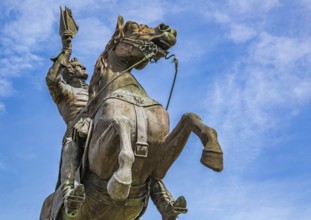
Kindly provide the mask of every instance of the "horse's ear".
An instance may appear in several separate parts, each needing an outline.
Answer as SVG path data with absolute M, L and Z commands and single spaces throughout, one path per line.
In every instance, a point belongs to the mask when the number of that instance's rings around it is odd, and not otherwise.
M 124 18 L 120 15 L 119 14 L 117 22 L 116 31 L 122 32 L 124 25 Z
M 120 40 L 120 39 L 124 37 L 123 29 L 124 27 L 124 19 L 123 17 L 119 15 L 118 18 L 116 28 L 116 30 L 113 37 L 113 48 L 115 48 L 118 43 Z

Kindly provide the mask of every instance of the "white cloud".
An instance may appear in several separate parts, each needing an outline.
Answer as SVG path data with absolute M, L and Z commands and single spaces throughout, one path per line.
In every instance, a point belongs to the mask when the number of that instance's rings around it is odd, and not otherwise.
M 76 2 L 75 0 L 73 4 L 70 4 L 70 10 L 71 8 L 74 14 L 74 15 L 83 11 L 95 10 L 102 7 L 107 7 L 107 5 L 115 4 L 116 0 L 77 0 Z M 68 6 L 69 3 L 64 3 Z M 65 5 L 62 3 L 61 3 L 60 5 Z M 62 6 L 63 10 L 65 8 Z
M 8 80 L 4 79 L 0 79 L 0 97 L 4 97 L 8 96 L 12 94 L 13 90 L 11 86 L 11 84 Z
M 0 113 L 5 111 L 6 109 L 5 105 L 3 105 L 5 104 L 0 102 Z
M 39 53 L 49 46 L 48 41 L 51 36 L 54 22 L 56 18 L 55 13 L 50 6 L 49 2 L 47 1 L 25 0 L 27 1 L 11 1 L 3 3 L 5 10 L 1 17 L 3 27 L 1 30 L 0 41 L 2 48 L 2 53 L 3 57 L 0 61 L 0 77 L 2 78 L 0 81 L 0 96 L 7 96 L 13 94 L 14 88 L 11 86 L 13 78 L 25 75 L 29 69 L 31 70 L 40 65 L 44 59 L 40 57 Z
M 248 27 L 245 25 L 238 24 L 234 23 L 232 23 L 230 29 L 230 37 L 234 42 L 239 43 L 244 42 L 252 38 L 255 34 L 255 30 L 251 29 L 253 28 Z
M 276 8 L 281 5 L 279 0 L 271 0 L 263 2 L 258 1 L 232 0 L 228 0 L 230 1 L 220 3 L 206 4 L 202 5 L 202 7 L 200 11 L 203 16 L 207 18 L 211 21 L 221 24 L 228 32 L 228 36 L 227 37 L 236 43 L 245 43 L 245 42 L 253 39 L 264 27 L 265 23 L 265 17 L 271 10 Z M 207 10 L 210 13 L 206 13 Z
M 36 55 L 29 51 L 26 52 L 22 54 L 18 54 L 20 53 L 20 51 L 16 52 L 11 51 L 12 55 L 7 56 L 0 61 L 1 68 L 0 71 L 0 76 L 8 80 L 9 78 L 14 77 L 20 76 L 22 74 L 27 70 L 31 69 L 44 60 L 40 57 L 41 56 Z
M 114 30 L 109 29 L 107 24 L 96 18 L 88 17 L 90 18 L 83 18 L 77 19 L 77 23 L 79 24 L 80 28 L 78 33 L 76 37 L 73 42 L 73 53 L 77 52 L 79 56 L 85 57 L 85 58 L 89 57 L 94 56 L 92 62 L 94 63 L 98 56 L 104 49 L 106 44 L 112 35 Z
M 280 5 L 280 1 L 278 0 L 256 1 L 258 0 L 229 0 L 228 3 L 228 8 L 232 8 L 230 10 L 237 12 L 235 13 L 244 14 L 251 14 L 255 12 L 260 13 L 262 13 L 267 12 Z
M 195 59 L 200 58 L 203 54 L 208 52 L 208 48 L 202 47 L 202 41 L 199 39 L 195 38 L 193 39 L 188 39 L 182 42 L 179 41 L 181 46 L 177 45 L 175 49 L 174 47 L 174 52 L 181 63 L 182 62 L 190 62 L 194 60 Z
M 202 16 L 219 25 L 224 29 L 228 39 L 233 40 L 228 43 L 239 43 L 239 53 L 243 52 L 241 48 L 246 48 L 244 52 L 231 67 L 227 67 L 225 74 L 217 73 L 215 80 L 206 93 L 205 114 L 203 118 L 211 126 L 216 128 L 219 134 L 219 139 L 224 151 L 225 170 L 221 175 L 225 175 L 220 183 L 213 184 L 213 180 L 200 183 L 196 182 L 196 186 L 186 198 L 189 199 L 189 214 L 195 213 L 203 219 L 228 219 L 232 220 L 249 219 L 260 220 L 264 219 L 283 220 L 299 219 L 306 220 L 311 216 L 309 199 L 310 194 L 308 178 L 297 180 L 296 176 L 291 179 L 276 181 L 279 177 L 274 175 L 272 180 L 260 183 L 260 173 L 254 182 L 247 178 L 252 171 L 245 172 L 255 166 L 268 167 L 274 164 L 257 164 L 263 161 L 257 158 L 262 150 L 269 151 L 282 137 L 282 129 L 290 126 L 290 122 L 303 106 L 310 105 L 311 99 L 311 50 L 310 39 L 292 35 L 287 32 L 275 34 L 274 28 L 280 28 L 281 24 L 268 18 L 281 3 L 277 1 L 232 1 L 228 3 L 209 5 L 201 10 Z M 283 178 L 287 175 L 279 174 Z M 286 13 L 287 19 L 291 16 Z
M 207 91 L 208 97 L 205 119 L 219 131 L 220 143 L 224 146 L 225 156 L 225 171 L 220 176 L 228 174 L 235 179 L 212 185 L 215 175 L 206 182 L 199 179 L 194 189 L 192 180 L 190 189 L 193 196 L 187 197 L 189 204 L 189 212 L 196 212 L 201 217 L 192 219 L 228 219 L 232 220 L 249 219 L 259 220 L 264 219 L 297 219 L 306 220 L 306 216 L 311 216 L 310 210 L 303 205 L 297 206 L 298 200 L 303 197 L 299 194 L 301 189 L 308 189 L 306 185 L 296 184 L 283 186 L 281 182 L 253 183 L 244 183 L 239 172 L 247 169 L 250 161 L 254 161 L 263 147 L 269 147 L 271 143 L 267 134 L 287 125 L 288 120 L 299 111 L 300 107 L 310 103 L 311 77 L 308 71 L 310 62 L 310 39 L 299 39 L 286 36 L 276 36 L 266 30 L 265 21 L 266 15 L 281 4 L 278 0 L 264 1 L 233 0 L 226 3 L 221 2 L 212 6 L 204 1 L 204 7 L 194 7 L 196 11 L 208 16 L 225 29 L 229 39 L 247 49 L 241 59 L 224 74 L 215 74 L 216 80 L 212 88 Z M 38 51 L 44 48 L 56 45 L 60 48 L 60 41 L 54 44 L 56 37 L 55 28 L 59 18 L 57 3 L 50 1 L 41 1 L 27 0 L 25 1 L 7 1 L 5 9 L 0 9 L 4 16 L 11 14 L 17 15 L 5 23 L 0 40 L 3 47 L 2 54 L 6 57 L 0 61 L 0 96 L 7 96 L 12 93 L 11 78 L 23 74 L 25 70 L 29 70 L 42 61 Z M 74 42 L 74 52 L 83 58 L 97 50 L 102 51 L 115 26 L 116 14 L 123 14 L 126 20 L 130 19 L 147 24 L 163 20 L 168 13 L 181 10 L 177 4 L 164 3 L 160 1 L 127 1 L 119 6 L 116 1 L 107 1 L 89 0 L 87 1 L 74 1 L 72 9 L 81 29 Z M 176 53 L 185 61 L 200 57 L 207 48 L 193 41 L 185 41 L 182 51 Z M 0 102 L 0 112 L 5 110 L 5 104 Z M 185 170 L 180 170 L 182 178 L 192 175 L 185 175 Z M 81 15 L 93 12 L 94 17 Z M 26 158 L 33 159 L 35 155 L 29 154 Z M 204 40 L 214 43 L 209 37 Z M 0 162 L 0 171 L 5 166 Z M 191 3 L 187 2 L 187 7 L 193 7 Z M 187 219 L 190 214 L 180 218 Z M 192 51 L 183 50 L 192 47 Z M 184 183 L 172 188 L 176 189 Z M 63 5 L 62 0 L 57 2 Z M 305 194 L 310 195 L 308 190 Z
M 126 3 L 124 3 L 122 12 L 123 12 L 126 19 L 137 21 L 137 22 L 142 23 L 149 24 L 154 22 L 161 21 L 163 20 L 164 16 L 168 11 L 168 10 L 162 2 L 157 0 L 153 1 L 146 1 L 140 0 L 138 1 L 130 1 Z
M 43 63 L 47 59 L 39 56 L 44 50 L 54 48 L 55 45 L 61 48 L 61 45 L 55 43 L 55 38 L 58 33 L 55 33 L 55 25 L 59 18 L 59 10 L 54 1 L 25 0 L 25 1 L 12 0 L 12 1 L 2 3 L 3 9 L 2 17 L 3 21 L 0 39 L 3 57 L 0 62 L 0 76 L 5 80 L 10 82 L 12 77 L 17 77 L 23 75 L 29 70 L 31 70 Z M 71 7 L 78 23 L 81 28 L 74 46 L 74 52 L 83 57 L 92 57 L 96 53 L 97 57 L 103 50 L 107 42 L 110 38 L 114 30 L 110 29 L 115 27 L 116 15 L 120 13 L 124 15 L 126 20 L 130 19 L 147 24 L 162 20 L 166 13 L 170 12 L 168 4 L 161 1 L 154 1 L 150 2 L 140 1 L 129 1 L 121 3 L 114 0 L 98 1 L 100 0 L 90 0 L 86 1 L 76 1 Z M 89 16 L 86 18 L 82 15 L 86 13 L 90 13 L 98 15 L 103 14 L 99 19 Z M 92 66 L 97 58 L 96 56 L 92 61 Z M 62 6 L 65 3 L 59 1 Z M 113 19 L 110 18 L 113 13 Z M 51 6 L 52 1 L 54 6 Z
M 207 92 L 206 103 L 206 120 L 219 130 L 219 136 L 227 154 L 226 163 L 232 165 L 233 170 L 243 171 L 249 162 L 254 160 L 264 146 L 263 140 L 267 141 L 266 135 L 283 129 L 278 124 L 286 126 L 295 114 L 299 113 L 300 107 L 310 103 L 311 97 L 311 73 L 309 69 L 311 62 L 311 51 L 310 38 L 294 36 L 287 32 L 276 35 L 273 28 L 278 26 L 277 22 L 269 17 L 283 6 L 280 1 L 274 0 L 262 2 L 238 0 L 219 3 L 202 3 L 197 12 L 209 22 L 218 24 L 227 34 L 227 38 L 242 48 L 246 48 L 243 54 L 239 56 L 233 66 L 224 68 L 227 72 L 222 74 L 218 73 L 213 85 Z
M 237 170 L 244 169 L 249 162 L 256 158 L 260 149 L 266 145 L 268 140 L 266 135 L 280 129 L 280 123 L 285 128 L 292 117 L 299 112 L 300 107 L 311 102 L 311 71 L 308 71 L 311 61 L 310 39 L 303 40 L 286 37 L 276 37 L 266 33 L 261 35 L 249 46 L 248 51 L 234 66 L 229 73 L 222 75 L 214 82 L 214 86 L 208 92 L 207 114 L 208 120 L 217 126 L 227 155 L 230 155 L 227 162 Z
M 286 67 L 296 65 L 298 61 L 303 62 L 309 62 L 311 65 L 311 57 L 310 50 L 311 44 L 309 39 L 297 39 L 288 37 L 284 37 L 280 36 L 281 37 L 271 35 L 266 33 L 261 33 L 259 37 L 258 42 L 252 46 L 249 50 L 251 51 L 250 55 L 253 57 L 254 61 L 262 65 L 271 65 L 281 67 Z
M 209 190 L 201 190 L 199 197 L 200 199 L 194 203 L 188 208 L 198 216 L 204 216 L 209 219 L 226 220 L 228 219 L 233 220 L 249 219 L 256 220 L 270 219 L 277 220 L 289 220 L 296 219 L 307 220 L 311 213 L 309 208 L 310 204 L 309 202 L 302 203 L 309 196 L 311 191 L 308 190 L 310 182 L 301 179 L 300 181 L 288 183 L 280 181 L 259 181 L 247 183 L 240 182 L 236 182 L 233 184 L 227 184 L 220 188 L 214 187 L 209 183 L 197 183 L 196 187 L 203 189 L 209 186 Z M 304 194 L 299 190 L 305 189 Z
M 17 15 L 12 19 L 12 18 L 5 24 L 3 30 L 0 32 L 2 33 L 1 40 L 9 39 L 4 44 L 5 47 L 11 47 L 12 50 L 16 50 L 16 48 L 18 53 L 20 49 L 23 48 L 21 52 L 25 52 L 25 50 L 31 52 L 45 45 L 39 45 L 49 37 L 52 30 L 52 25 L 56 18 L 55 13 L 56 12 L 49 7 L 49 2 L 45 2 L 34 0 L 26 0 L 18 3 L 17 5 L 14 1 L 6 7 L 11 8 L 12 12 Z M 35 48 L 30 48 L 33 46 Z
M 213 20 L 223 25 L 227 28 L 228 28 L 229 33 L 228 37 L 236 43 L 242 43 L 249 40 L 255 36 L 256 34 L 256 30 L 245 23 L 241 23 L 237 22 L 231 17 L 227 14 L 223 12 L 216 12 L 212 13 Z

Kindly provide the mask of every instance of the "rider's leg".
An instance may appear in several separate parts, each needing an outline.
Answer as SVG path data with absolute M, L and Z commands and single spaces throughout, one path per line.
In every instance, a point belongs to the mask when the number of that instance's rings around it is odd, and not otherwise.
M 72 140 L 72 138 L 66 138 L 63 148 L 62 152 L 61 173 L 61 189 L 62 189 L 64 205 L 66 213 L 70 216 L 76 215 L 84 200 L 84 189 L 83 185 L 79 184 L 78 186 L 75 186 L 75 175 L 77 170 L 80 164 L 83 152 L 83 148 L 79 146 L 77 142 Z
M 161 214 L 163 220 L 175 220 L 179 214 L 188 212 L 187 211 L 186 204 L 186 199 L 182 196 L 180 197 L 175 201 L 171 194 L 166 187 L 163 181 L 152 178 L 151 180 L 150 193 L 151 198 L 153 202 L 156 206 L 158 210 Z

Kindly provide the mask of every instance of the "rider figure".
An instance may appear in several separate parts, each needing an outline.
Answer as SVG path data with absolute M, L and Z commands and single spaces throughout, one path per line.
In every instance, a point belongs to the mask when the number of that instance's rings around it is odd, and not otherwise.
M 85 81 L 89 75 L 85 72 L 85 67 L 80 64 L 77 58 L 73 58 L 70 62 L 72 34 L 69 32 L 65 31 L 62 37 L 63 48 L 60 54 L 55 58 L 51 60 L 55 62 L 50 69 L 46 77 L 46 82 L 52 97 L 57 106 L 60 113 L 67 125 L 67 130 L 64 137 L 60 165 L 60 173 L 57 187 L 61 187 L 66 214 L 74 216 L 84 200 L 84 187 L 80 184 L 75 187 L 75 175 L 83 155 L 83 140 L 86 137 L 90 120 L 82 117 L 83 114 L 79 114 L 83 108 L 87 105 L 88 99 L 88 86 Z M 81 115 L 81 120 L 77 122 L 77 115 Z M 78 132 L 73 132 L 75 128 Z
M 73 58 L 70 62 L 71 50 L 72 34 L 65 31 L 62 36 L 63 48 L 61 52 L 56 58 L 52 59 L 54 62 L 47 75 L 46 80 L 50 93 L 54 101 L 57 105 L 59 111 L 64 120 L 67 125 L 67 130 L 64 137 L 62 150 L 59 181 L 57 187 L 61 187 L 63 197 L 63 201 L 66 213 L 70 216 L 75 216 L 84 201 L 85 195 L 84 188 L 82 184 L 75 185 L 75 174 L 79 167 L 83 153 L 83 146 L 88 132 L 90 121 L 83 112 L 88 102 L 88 86 L 85 81 L 89 75 L 85 72 L 85 67 L 80 64 L 77 58 Z M 160 212 L 164 220 L 174 220 L 181 213 L 186 212 L 186 202 L 184 197 L 180 197 L 175 201 L 161 180 L 151 179 L 150 196 Z

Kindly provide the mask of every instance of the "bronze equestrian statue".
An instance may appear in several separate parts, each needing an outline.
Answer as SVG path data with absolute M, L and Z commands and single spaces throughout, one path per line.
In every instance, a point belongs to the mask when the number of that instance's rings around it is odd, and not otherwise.
M 160 212 L 163 220 L 175 220 L 179 214 L 187 212 L 185 199 L 181 196 L 175 201 L 165 186 L 162 180 L 170 167 L 180 154 L 192 131 L 199 137 L 204 147 L 201 160 L 204 165 L 219 173 L 223 168 L 223 155 L 217 139 L 217 134 L 215 130 L 206 126 L 195 113 L 185 113 L 177 125 L 170 133 L 168 113 L 159 103 L 150 97 L 131 73 L 132 68 L 143 69 L 152 59 L 157 61 L 168 54 L 168 50 L 176 43 L 176 31 L 163 23 L 154 28 L 128 21 L 125 25 L 123 17 L 119 16 L 115 32 L 97 61 L 89 88 L 85 82 L 87 75 L 84 66 L 80 64 L 76 58 L 70 61 L 71 49 L 71 40 L 77 32 L 77 27 L 70 11 L 67 7 L 61 14 L 61 26 L 60 31 L 63 41 L 63 48 L 61 53 L 53 59 L 54 63 L 47 74 L 47 84 L 53 99 L 57 105 L 60 113 L 67 125 L 67 130 L 64 136 L 59 178 L 56 191 L 45 200 L 41 211 L 40 220 L 98 220 L 139 220 L 145 211 L 150 197 Z

